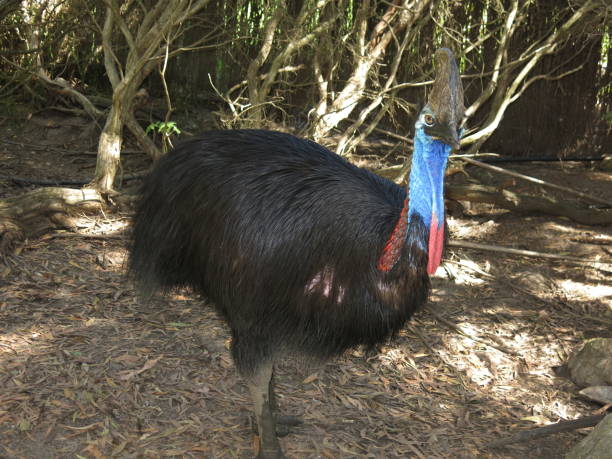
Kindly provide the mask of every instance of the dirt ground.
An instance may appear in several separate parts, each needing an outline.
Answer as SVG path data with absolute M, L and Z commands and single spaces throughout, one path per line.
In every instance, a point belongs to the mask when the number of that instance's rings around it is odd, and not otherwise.
M 437 271 L 429 308 L 417 314 L 409 326 L 375 356 L 366 356 L 360 349 L 319 367 L 307 367 L 294 360 L 283 362 L 277 372 L 277 391 L 282 411 L 303 417 L 304 423 L 280 440 L 289 458 L 561 458 L 589 429 L 493 448 L 488 444 L 526 429 L 592 414 L 600 407 L 577 396 L 578 387 L 553 372 L 587 337 L 612 337 L 612 265 L 582 265 L 562 261 L 452 248 L 443 269 Z M 251 458 L 255 439 L 251 425 L 249 395 L 231 363 L 227 328 L 208 305 L 186 294 L 143 305 L 123 276 L 129 212 L 117 212 L 95 217 L 82 217 L 78 233 L 58 232 L 28 242 L 20 253 L 0 265 L 0 457 L 15 458 L 191 457 L 206 458 Z M 515 215 L 480 204 L 449 218 L 450 238 L 598 260 L 612 260 L 612 227 L 581 226 L 563 218 L 535 215 Z M 5 124 L 0 135 L 1 175 L 42 179 L 91 179 L 95 162 L 95 138 L 84 121 L 39 114 L 22 126 Z M 529 163 L 504 166 L 612 200 L 612 176 L 583 163 Z M 0 178 L 0 197 L 15 195 L 36 187 Z M 141 154 L 127 154 L 122 161 L 125 174 L 144 169 L 148 160 Z M 449 180 L 468 180 L 464 174 L 457 174 Z

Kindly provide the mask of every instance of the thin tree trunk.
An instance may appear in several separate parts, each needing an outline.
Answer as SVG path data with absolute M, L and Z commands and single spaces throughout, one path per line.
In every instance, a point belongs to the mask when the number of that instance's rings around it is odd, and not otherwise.
M 155 67 L 158 60 L 168 55 L 166 49 L 170 41 L 171 31 L 184 21 L 198 12 L 207 4 L 209 0 L 159 2 L 149 10 L 133 34 L 124 18 L 116 0 L 103 0 L 107 7 L 105 20 L 102 32 L 102 42 L 104 53 L 104 62 L 108 78 L 113 88 L 112 104 L 98 143 L 98 156 L 94 178 L 89 185 L 103 193 L 113 194 L 113 183 L 119 167 L 124 123 L 128 125 L 142 148 L 156 158 L 161 155 L 152 142 L 146 140 L 146 136 L 136 121 L 133 114 L 134 99 L 142 83 Z M 113 45 L 117 41 L 114 36 L 116 29 L 120 31 L 129 49 L 123 68 L 117 58 L 117 54 Z M 162 46 L 162 40 L 167 42 Z
M 249 98 L 252 108 L 249 115 L 249 118 L 254 127 L 260 127 L 263 117 L 263 104 L 266 98 L 267 94 L 260 86 L 258 75 L 259 71 L 267 59 L 272 49 L 274 38 L 278 24 L 286 8 L 286 6 L 282 0 L 277 7 L 265 28 L 261 46 L 258 55 L 250 63 L 247 70 L 247 81 L 249 93 Z
M 98 146 L 98 152 L 94 179 L 90 182 L 90 187 L 94 188 L 104 193 L 112 193 L 114 181 L 120 161 L 120 155 L 122 143 L 122 130 L 123 126 L 122 113 L 124 103 L 120 93 L 116 91 L 113 97 L 113 102 L 104 127 L 100 135 Z

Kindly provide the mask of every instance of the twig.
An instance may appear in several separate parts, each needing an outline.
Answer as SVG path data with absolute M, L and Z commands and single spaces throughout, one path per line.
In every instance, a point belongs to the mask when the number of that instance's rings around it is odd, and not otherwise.
M 612 264 L 612 260 L 601 261 L 591 260 L 585 260 L 580 258 L 568 256 L 525 250 L 511 248 L 484 244 L 475 243 L 466 241 L 459 241 L 455 240 L 453 241 L 449 241 L 447 245 L 455 247 L 469 248 L 472 249 L 498 252 L 532 257 L 536 257 L 569 261 L 576 263 L 588 265 L 595 264 Z
M 481 157 L 492 157 L 492 159 L 499 158 L 500 158 L 500 154 L 496 153 L 490 153 L 478 152 L 480 153 L 455 154 L 450 154 L 449 159 L 459 158 L 463 158 L 468 157 L 468 158 Z M 484 159 L 488 161 L 490 159 Z
M 488 164 L 466 157 L 461 157 L 462 160 L 474 165 L 518 178 L 547 187 L 560 190 L 566 193 L 573 194 L 589 200 L 595 202 L 606 205 L 608 207 L 612 207 L 612 203 L 608 200 L 601 198 L 576 190 L 571 189 L 567 187 L 554 184 L 529 176 Z
M 387 130 L 377 127 L 376 126 L 373 130 L 377 132 L 379 132 L 388 136 L 405 142 L 408 144 L 412 144 L 413 140 L 412 139 L 405 136 L 400 135 L 391 131 Z M 346 120 L 354 124 L 357 120 L 350 118 L 347 117 Z
M 500 439 L 489 444 L 489 446 L 493 448 L 509 444 L 520 442 L 527 441 L 557 433 L 572 431 L 578 429 L 590 427 L 594 426 L 604 419 L 605 414 L 587 416 L 579 419 L 567 421 L 561 421 L 557 423 L 520 432 L 507 438 Z

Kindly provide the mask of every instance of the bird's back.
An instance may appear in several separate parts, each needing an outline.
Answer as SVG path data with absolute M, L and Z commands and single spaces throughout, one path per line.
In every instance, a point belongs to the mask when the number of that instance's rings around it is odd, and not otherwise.
M 278 132 L 255 130 L 210 132 L 186 142 L 160 160 L 143 186 L 142 197 L 135 218 L 130 264 L 130 270 L 147 292 L 188 286 L 212 300 L 236 333 L 243 329 L 252 334 L 273 335 L 278 345 L 303 350 L 322 356 L 339 352 L 355 344 L 372 344 L 397 331 L 427 295 L 428 279 L 422 268 L 424 228 L 414 227 L 400 263 L 389 273 L 381 273 L 376 267 L 382 249 L 398 218 L 406 196 L 404 189 L 365 170 L 356 167 L 316 143 Z

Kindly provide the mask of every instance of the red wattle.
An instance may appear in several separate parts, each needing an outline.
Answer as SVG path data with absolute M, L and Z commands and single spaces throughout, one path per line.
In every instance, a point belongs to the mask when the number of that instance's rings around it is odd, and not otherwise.
M 402 247 L 405 241 L 408 224 L 407 214 L 408 212 L 408 198 L 406 198 L 398 221 L 397 222 L 385 245 L 377 266 L 380 271 L 389 272 L 395 265 L 400 256 Z
M 444 220 L 438 225 L 437 216 L 434 212 L 431 219 L 428 248 L 428 260 L 427 273 L 430 275 L 434 274 L 441 262 L 444 238 Z

